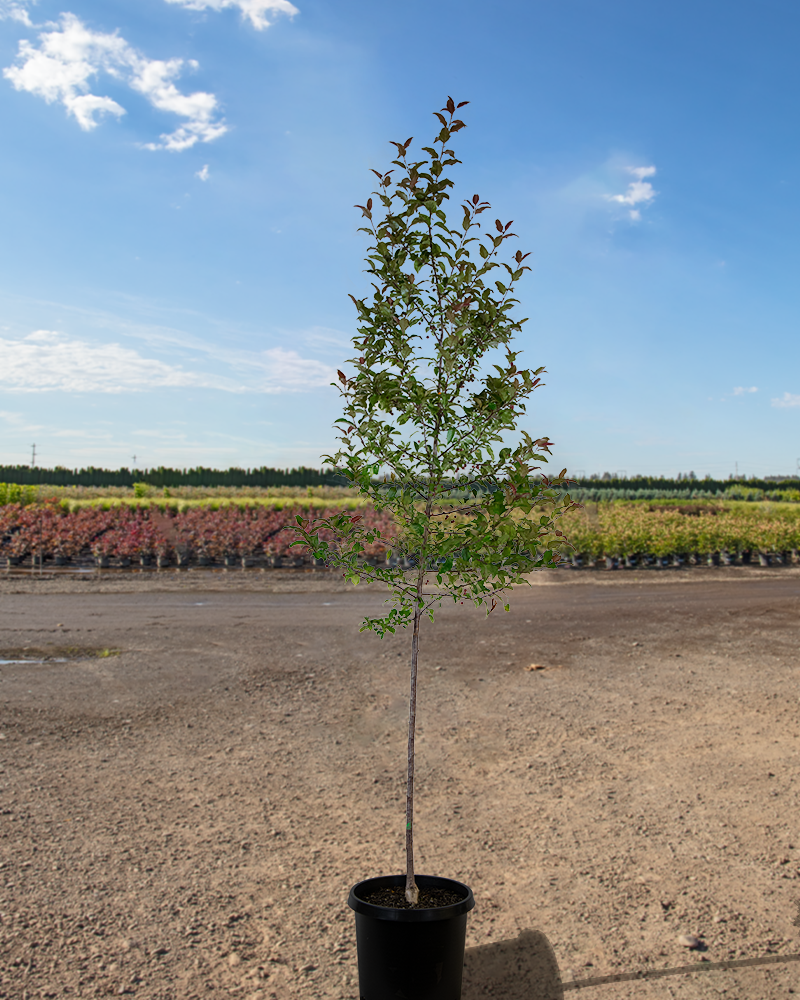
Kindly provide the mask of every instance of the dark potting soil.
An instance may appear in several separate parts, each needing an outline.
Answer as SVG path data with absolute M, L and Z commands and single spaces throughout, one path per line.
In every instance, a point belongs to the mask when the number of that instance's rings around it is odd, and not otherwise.
M 411 908 L 415 909 L 441 907 L 460 902 L 464 897 L 454 891 L 438 888 L 430 888 L 420 887 L 418 903 L 414 905 L 405 900 L 405 886 L 394 886 L 376 890 L 363 897 L 365 901 L 377 905 L 393 908 Z

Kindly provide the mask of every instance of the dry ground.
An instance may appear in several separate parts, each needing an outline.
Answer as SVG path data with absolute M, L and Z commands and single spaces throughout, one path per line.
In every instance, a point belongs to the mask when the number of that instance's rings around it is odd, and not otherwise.
M 0 998 L 132 996 L 144 1000 L 357 998 L 353 915 L 344 902 L 353 882 L 402 869 L 408 636 L 385 639 L 357 631 L 362 614 L 379 608 L 383 594 L 300 573 L 107 574 L 79 579 L 0 578 L 0 651 L 111 649 L 110 657 L 0 667 Z M 797 653 L 800 571 L 739 569 L 627 573 L 550 571 L 513 595 L 511 614 L 451 606 L 424 628 L 420 687 L 416 832 L 418 871 L 465 880 L 473 889 L 477 905 L 469 916 L 464 1000 L 482 997 L 607 1000 L 726 997 L 730 1000 L 778 1000 L 800 989 L 800 847 L 800 666 Z M 573 983 L 615 974 L 675 969 L 686 964 L 698 970 L 633 981 Z M 775 964 L 700 971 L 716 962 L 786 956 Z M 699 949 L 679 944 L 680 934 L 697 935 Z

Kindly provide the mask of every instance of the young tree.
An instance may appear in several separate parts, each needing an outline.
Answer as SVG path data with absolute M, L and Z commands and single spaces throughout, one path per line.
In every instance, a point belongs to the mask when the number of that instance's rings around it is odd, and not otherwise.
M 498 596 L 534 569 L 558 564 L 557 544 L 564 540 L 556 519 L 577 506 L 563 490 L 566 470 L 551 480 L 537 472 L 552 444 L 546 437 L 533 440 L 524 429 L 515 447 L 504 444 L 504 435 L 516 430 L 544 370 L 520 369 L 509 343 L 524 321 L 512 317 L 514 285 L 528 268 L 520 250 L 508 264 L 497 261 L 498 251 L 514 234 L 499 219 L 483 239 L 473 234 L 489 204 L 476 195 L 463 203 L 461 224 L 451 227 L 444 209 L 453 183 L 444 171 L 460 162 L 447 144 L 465 124 L 454 116 L 459 106 L 449 97 L 445 108 L 435 113 L 442 127 L 423 160 L 408 160 L 411 139 L 398 144 L 392 170 L 378 176 L 377 198 L 385 213 L 376 221 L 372 197 L 360 208 L 367 223 L 361 230 L 373 239 L 367 260 L 374 293 L 370 302 L 352 297 L 360 319 L 350 377 L 338 371 L 345 415 L 338 420 L 341 448 L 326 460 L 379 509 L 392 512 L 394 528 L 389 537 L 362 523 L 362 516 L 344 512 L 328 518 L 297 518 L 298 541 L 356 585 L 362 579 L 385 582 L 391 591 L 390 610 L 380 617 L 366 617 L 361 626 L 382 636 L 412 626 L 406 815 L 406 899 L 413 906 L 418 900 L 413 861 L 414 753 L 420 621 L 445 599 L 496 608 Z M 387 563 L 372 565 L 363 559 L 366 546 L 387 545 Z M 495 268 L 501 268 L 502 280 L 489 280 Z M 493 373 L 480 367 L 494 357 Z

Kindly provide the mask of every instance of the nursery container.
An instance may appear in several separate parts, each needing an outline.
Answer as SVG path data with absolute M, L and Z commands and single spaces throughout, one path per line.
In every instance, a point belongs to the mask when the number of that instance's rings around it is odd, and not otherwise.
M 355 912 L 360 1000 L 460 1000 L 463 971 L 467 915 L 475 904 L 471 889 L 462 883 L 442 877 L 415 875 L 418 889 L 432 888 L 448 890 L 460 896 L 457 902 L 438 907 L 398 908 L 367 902 L 366 897 L 376 890 L 388 887 L 405 886 L 405 874 L 373 878 L 360 882 L 351 889 L 348 904 Z

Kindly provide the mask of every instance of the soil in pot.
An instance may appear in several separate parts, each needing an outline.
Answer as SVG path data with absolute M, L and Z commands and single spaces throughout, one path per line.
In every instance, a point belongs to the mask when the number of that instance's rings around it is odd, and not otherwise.
M 458 903 L 463 899 L 463 895 L 447 889 L 432 887 L 420 888 L 418 904 L 414 905 L 408 902 L 405 896 L 405 886 L 387 886 L 363 895 L 364 901 L 380 906 L 398 909 L 422 909 L 440 907 Z

